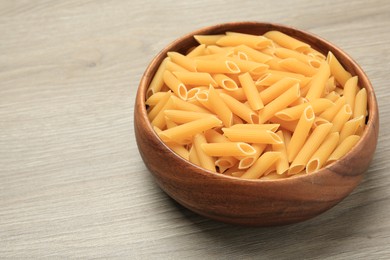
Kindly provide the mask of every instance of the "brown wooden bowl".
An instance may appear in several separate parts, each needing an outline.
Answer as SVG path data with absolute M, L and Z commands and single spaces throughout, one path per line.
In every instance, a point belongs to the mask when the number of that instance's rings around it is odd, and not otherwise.
M 171 43 L 156 56 L 147 68 L 140 82 L 136 99 L 134 114 L 134 125 L 137 144 L 143 160 L 162 190 L 179 203 L 191 210 L 199 214 L 212 219 L 235 224 L 256 226 L 282 225 L 302 221 L 313 217 L 331 208 L 348 195 L 360 182 L 373 156 L 377 144 L 379 120 L 377 103 L 373 88 L 368 78 L 358 64 L 343 51 L 327 41 L 316 36 L 300 30 L 282 25 L 256 22 L 235 22 L 206 27 L 186 35 Z M 166 56 L 168 51 L 176 51 L 184 54 L 188 50 L 198 44 L 192 36 L 196 34 L 219 34 L 228 31 L 233 31 L 254 34 L 263 34 L 270 30 L 278 30 L 310 44 L 314 48 L 326 55 L 329 50 L 333 52 L 340 62 L 351 74 L 359 77 L 360 86 L 366 88 L 368 95 L 368 108 L 369 114 L 366 128 L 361 138 L 354 148 L 341 159 L 315 173 L 304 175 L 298 177 L 275 180 L 249 180 L 226 176 L 208 171 L 197 166 L 177 155 L 160 140 L 153 129 L 148 119 L 145 103 L 147 89 L 159 65 Z

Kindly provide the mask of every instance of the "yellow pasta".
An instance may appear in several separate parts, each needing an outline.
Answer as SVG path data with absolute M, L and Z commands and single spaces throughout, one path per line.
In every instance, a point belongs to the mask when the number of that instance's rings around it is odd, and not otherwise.
M 212 156 L 248 156 L 253 155 L 257 152 L 256 151 L 252 146 L 246 143 L 242 142 L 225 142 L 221 143 L 203 143 L 201 146 L 203 150 L 207 155 Z
M 202 148 L 203 144 L 207 143 L 206 138 L 205 138 L 203 133 L 199 133 L 194 136 L 193 141 L 193 146 L 196 152 L 199 162 L 201 166 L 202 167 L 210 171 L 215 172 L 216 170 L 215 165 L 215 161 L 213 157 L 206 154 Z
M 241 178 L 248 179 L 256 179 L 262 176 L 280 157 L 280 152 L 267 152 L 262 155 L 259 158 L 241 177 Z
M 193 59 L 190 58 L 177 52 L 168 52 L 167 54 L 171 61 L 184 68 L 189 71 L 195 72 L 196 70 L 196 65 Z
M 338 83 L 342 85 L 340 86 L 344 86 L 348 79 L 351 78 L 351 74 L 345 70 L 338 60 L 337 59 L 332 52 L 329 52 L 327 57 L 327 61 L 329 65 L 331 73 L 335 78 Z
M 351 150 L 353 146 L 355 146 L 360 139 L 360 136 L 356 135 L 351 135 L 344 139 L 337 147 L 329 157 L 328 161 L 327 161 L 326 165 L 328 165 L 339 159 L 344 156 L 347 152 Z
M 324 124 L 320 125 L 314 129 L 313 133 L 311 134 L 291 164 L 288 174 L 293 175 L 291 174 L 296 174 L 304 170 L 306 165 L 311 157 L 321 144 L 324 140 L 330 131 L 333 124 L 329 123 L 328 124 Z
M 309 132 L 311 128 L 315 118 L 315 115 L 312 106 L 307 106 L 304 110 L 300 118 L 292 136 L 288 146 L 287 145 L 287 149 L 288 161 L 291 162 L 293 161 L 300 150 L 304 144 L 309 134 Z
M 166 85 L 180 98 L 184 100 L 188 99 L 187 98 L 187 89 L 185 85 L 179 80 L 169 71 L 165 71 L 163 75 L 163 79 Z
M 306 172 L 308 173 L 312 173 L 320 169 L 326 162 L 333 151 L 336 147 L 338 143 L 339 139 L 339 134 L 338 132 L 334 132 L 330 134 L 329 135 L 314 154 L 309 161 L 306 166 Z
M 209 73 L 201 72 L 182 72 L 176 71 L 172 73 L 176 76 L 176 78 L 180 81 L 187 86 L 190 85 L 194 85 L 198 86 L 203 85 L 207 86 L 211 85 L 215 87 L 217 86 L 217 84 L 214 79 L 213 79 Z
M 262 100 L 258 91 L 249 73 L 244 73 L 239 76 L 239 78 L 240 82 L 248 101 L 251 108 L 256 111 L 262 109 L 264 106 Z
M 282 143 L 282 141 L 279 136 L 270 130 L 265 129 L 261 129 L 231 128 L 222 128 L 222 130 L 224 134 L 230 141 L 237 142 L 258 143 L 262 143 L 273 144 Z
M 259 113 L 259 123 L 263 123 L 270 119 L 270 118 L 274 116 L 275 113 L 285 108 L 289 105 L 294 101 L 300 97 L 300 92 L 299 85 L 293 85 L 292 87 L 287 90 L 287 91 L 276 98 L 261 109 Z
M 303 42 L 288 35 L 278 31 L 270 31 L 266 33 L 265 32 L 264 36 L 272 40 L 279 45 L 285 48 L 298 51 L 298 52 L 302 52 L 309 51 L 310 49 L 310 45 Z
M 194 164 L 210 171 L 239 178 L 271 180 L 312 174 L 343 156 L 357 143 L 365 128 L 367 113 L 367 90 L 359 86 L 358 77 L 348 72 L 330 51 L 326 56 L 310 47 L 310 45 L 279 31 L 269 31 L 262 35 L 228 32 L 218 35 L 199 35 L 193 36 L 199 45 L 192 47 L 184 54 L 177 52 L 169 52 L 156 71 L 147 90 L 145 101 L 148 118 L 157 135 L 175 153 Z

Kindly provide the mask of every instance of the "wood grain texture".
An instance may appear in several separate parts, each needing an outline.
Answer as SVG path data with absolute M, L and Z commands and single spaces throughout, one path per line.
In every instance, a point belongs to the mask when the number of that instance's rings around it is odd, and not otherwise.
M 98 258 L 171 259 L 237 258 L 262 259 L 389 259 L 390 223 L 388 217 L 390 206 L 389 147 L 390 101 L 388 74 L 390 67 L 390 2 L 385 0 L 363 1 L 253 1 L 249 2 L 235 1 L 55 1 L 42 0 L 38 1 L 0 1 L 0 258 Z M 373 84 L 379 105 L 380 121 L 379 141 L 374 159 L 363 181 L 353 193 L 331 210 L 309 221 L 289 226 L 268 228 L 246 228 L 231 226 L 203 218 L 179 206 L 160 191 L 142 162 L 134 139 L 133 112 L 136 89 L 142 74 L 150 61 L 168 43 L 188 32 L 211 24 L 243 20 L 265 21 L 286 24 L 308 31 L 328 40 L 347 52 L 361 65 Z

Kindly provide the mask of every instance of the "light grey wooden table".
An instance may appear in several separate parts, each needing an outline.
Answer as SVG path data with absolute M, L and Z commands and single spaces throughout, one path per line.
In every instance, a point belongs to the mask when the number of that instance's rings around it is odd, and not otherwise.
M 171 259 L 390 259 L 390 174 L 389 170 L 390 144 L 389 134 L 390 112 L 389 72 L 390 68 L 390 0 L 362 1 L 311 1 L 307 0 L 239 1 L 114 1 L 13 1 L 1 0 L 0 5 L 0 258 L 83 258 Z M 186 33 L 204 26 L 225 22 L 246 20 L 282 23 L 308 31 L 325 38 L 343 49 L 358 62 L 368 75 L 376 91 L 380 112 L 380 136 L 375 156 L 364 180 L 352 194 L 331 210 L 306 222 L 282 227 L 260 228 L 247 228 L 228 225 L 203 218 L 176 204 L 157 187 L 140 158 L 135 141 L 133 129 L 133 106 L 137 87 L 143 71 L 154 56 L 168 43 Z

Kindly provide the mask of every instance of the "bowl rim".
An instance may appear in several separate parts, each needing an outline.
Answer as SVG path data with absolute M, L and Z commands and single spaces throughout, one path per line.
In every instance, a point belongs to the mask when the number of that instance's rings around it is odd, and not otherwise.
M 327 171 L 336 172 L 332 170 L 333 167 L 343 161 L 348 157 L 355 157 L 358 152 L 364 148 L 363 143 L 367 136 L 370 129 L 377 127 L 376 131 L 378 134 L 379 128 L 379 124 L 375 125 L 376 121 L 379 121 L 378 106 L 374 89 L 367 75 L 356 61 L 346 52 L 334 44 L 311 32 L 305 31 L 292 26 L 276 23 L 257 21 L 240 21 L 238 22 L 232 22 L 220 23 L 209 26 L 205 26 L 183 35 L 168 44 L 153 57 L 142 76 L 137 90 L 136 97 L 137 102 L 140 106 L 141 115 L 147 123 L 147 129 L 143 129 L 151 135 L 168 151 L 177 159 L 197 169 L 197 174 L 201 174 L 208 177 L 242 183 L 253 184 L 276 182 L 280 183 L 282 182 L 287 184 L 291 182 L 302 181 L 311 181 L 312 176 L 317 176 L 330 173 Z M 235 29 L 228 29 L 241 26 L 243 25 L 250 27 L 265 27 L 271 29 L 283 31 L 293 31 L 299 34 L 299 38 L 303 36 L 320 43 L 326 47 L 327 51 L 331 51 L 338 59 L 342 55 L 354 69 L 353 73 L 349 71 L 352 75 L 360 74 L 359 78 L 360 87 L 366 88 L 367 92 L 367 104 L 368 116 L 366 119 L 366 126 L 358 142 L 354 145 L 350 151 L 338 160 L 328 165 L 324 166 L 317 171 L 309 174 L 301 174 L 293 175 L 287 178 L 273 179 L 245 179 L 210 171 L 193 163 L 177 154 L 162 141 L 154 130 L 147 116 L 146 102 L 146 93 L 149 85 L 156 72 L 158 67 L 169 51 L 177 51 L 179 44 L 198 34 L 215 34 L 216 31 L 232 31 Z M 316 48 L 316 46 L 311 46 L 315 49 L 319 51 L 326 56 L 322 51 Z M 138 111 L 134 109 L 134 114 Z M 362 80 L 364 84 L 360 83 Z

